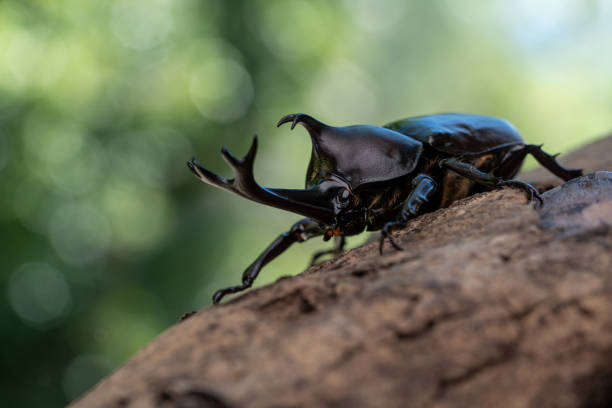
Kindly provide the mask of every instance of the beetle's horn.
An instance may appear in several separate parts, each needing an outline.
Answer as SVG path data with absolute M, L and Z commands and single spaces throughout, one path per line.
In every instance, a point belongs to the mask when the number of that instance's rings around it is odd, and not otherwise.
M 312 144 L 312 148 L 311 159 L 308 168 L 306 186 L 312 188 L 312 182 L 320 177 L 321 173 L 328 173 L 333 172 L 338 154 L 338 147 L 346 148 L 341 137 L 340 143 L 333 142 L 338 140 L 339 133 L 338 128 L 327 125 L 321 122 L 309 115 L 301 113 L 287 115 L 280 119 L 277 125 L 279 128 L 282 124 L 291 122 L 291 129 L 294 129 L 296 124 L 300 123 L 308 132 L 311 138 Z
M 224 146 L 222 150 L 222 156 L 234 173 L 234 178 L 229 179 L 220 176 L 201 166 L 195 158 L 187 163 L 190 170 L 201 180 L 206 183 L 234 193 L 256 202 L 300 214 L 321 222 L 332 222 L 334 215 L 332 209 L 328 207 L 329 201 L 326 192 L 315 189 L 305 190 L 274 189 L 261 186 L 254 180 L 253 167 L 257 146 L 257 137 L 255 136 L 249 152 L 242 158 L 233 156 Z
M 291 122 L 291 129 L 293 130 L 298 123 L 302 124 L 306 129 L 309 133 L 313 139 L 317 140 L 326 128 L 329 128 L 329 126 L 317 120 L 309 115 L 302 113 L 296 113 L 287 115 L 280 119 L 277 125 L 279 128 L 282 124 Z

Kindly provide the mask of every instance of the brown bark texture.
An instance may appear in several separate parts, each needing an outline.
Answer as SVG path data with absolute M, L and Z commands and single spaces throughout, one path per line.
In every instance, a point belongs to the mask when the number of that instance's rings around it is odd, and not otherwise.
M 507 188 L 473 196 L 455 203 L 451 207 L 418 217 L 394 235 L 405 250 L 399 253 L 388 247 L 381 257 L 375 241 L 300 273 L 247 293 L 221 305 L 206 308 L 168 329 L 71 407 L 80 407 L 579 407 L 612 407 L 612 172 L 612 136 L 580 149 L 559 161 L 568 167 L 583 167 L 586 175 L 543 193 L 545 205 L 537 210 L 520 191 Z M 543 188 L 562 183 L 540 168 L 521 177 Z

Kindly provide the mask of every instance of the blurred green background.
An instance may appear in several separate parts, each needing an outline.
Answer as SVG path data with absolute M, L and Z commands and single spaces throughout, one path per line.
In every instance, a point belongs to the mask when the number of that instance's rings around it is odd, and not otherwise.
M 0 1 L 0 246 L 1 272 L 0 321 L 2 366 L 0 388 L 4 407 L 61 407 L 84 392 L 186 312 L 208 305 L 214 289 L 237 283 L 243 270 L 274 237 L 301 217 L 261 206 L 198 182 L 186 168 L 185 161 L 195 155 L 205 166 L 226 176 L 230 174 L 218 151 L 226 143 L 237 156 L 245 153 L 255 132 L 261 136 L 255 172 L 261 184 L 277 187 L 302 187 L 311 144 L 304 130 L 275 129 L 275 122 L 286 113 L 307 112 L 330 124 L 384 123 L 407 116 L 447 111 L 473 112 L 511 119 L 530 143 L 545 143 L 549 152 L 568 151 L 612 129 L 612 1 L 563 0 L 403 1 L 315 1 L 293 0 L 265 1 L 125 0 L 101 1 L 59 0 Z M 295 247 L 265 269 L 257 285 L 304 270 L 311 252 L 326 245 L 319 240 Z

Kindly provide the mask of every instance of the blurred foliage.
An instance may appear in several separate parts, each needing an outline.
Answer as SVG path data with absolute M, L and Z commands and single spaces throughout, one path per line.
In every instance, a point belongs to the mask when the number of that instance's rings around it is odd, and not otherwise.
M 0 305 L 3 406 L 36 407 L 60 406 L 77 397 L 186 312 L 208 305 L 214 289 L 239 282 L 242 271 L 273 238 L 300 217 L 258 205 L 200 183 L 186 170 L 185 161 L 195 154 L 206 166 L 227 176 L 228 170 L 218 154 L 222 144 L 243 155 L 255 131 L 260 132 L 260 152 L 256 162 L 256 177 L 264 184 L 277 187 L 301 187 L 311 147 L 305 132 L 273 127 L 282 114 L 305 111 L 330 124 L 383 123 L 406 116 L 446 111 L 465 111 L 505 117 L 514 123 L 530 143 L 546 143 L 548 152 L 568 151 L 608 131 L 612 123 L 612 52 L 612 2 L 604 0 L 513 1 L 331 1 L 279 0 L 271 1 L 121 0 L 90 2 L 74 0 L 6 0 L 0 2 L 0 219 L 3 294 Z M 264 270 L 258 285 L 302 270 L 312 252 L 324 243 L 314 242 L 295 247 Z

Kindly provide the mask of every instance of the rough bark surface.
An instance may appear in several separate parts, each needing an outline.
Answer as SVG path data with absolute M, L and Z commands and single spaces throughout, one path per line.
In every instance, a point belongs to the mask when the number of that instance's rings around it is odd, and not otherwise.
M 407 250 L 378 255 L 377 242 L 369 243 L 295 276 L 249 292 L 220 306 L 208 307 L 165 331 L 124 365 L 78 401 L 72 407 L 470 407 L 612 407 L 612 172 L 599 171 L 556 187 L 544 194 L 545 206 L 535 210 L 522 193 L 508 189 L 473 196 L 444 209 L 417 218 L 395 236 Z M 612 136 L 575 152 L 561 161 L 567 165 L 584 167 L 585 173 L 612 169 Z M 538 170 L 523 178 L 544 187 L 555 184 L 554 178 Z

